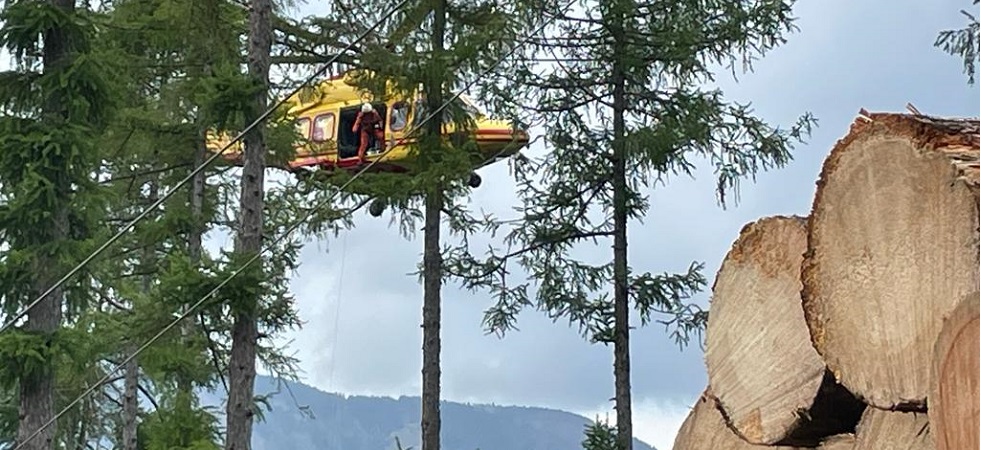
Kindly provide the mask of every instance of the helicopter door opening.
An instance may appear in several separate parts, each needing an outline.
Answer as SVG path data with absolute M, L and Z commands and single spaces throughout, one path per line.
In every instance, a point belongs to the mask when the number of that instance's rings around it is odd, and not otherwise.
M 360 134 L 352 130 L 353 126 L 361 107 L 359 103 L 359 105 L 344 108 L 340 108 L 337 134 L 338 152 L 338 159 L 344 159 L 357 157 L 360 140 Z M 371 104 L 383 119 L 382 122 L 383 132 L 385 127 L 385 122 L 384 118 L 387 117 L 387 106 L 383 103 L 373 103 Z

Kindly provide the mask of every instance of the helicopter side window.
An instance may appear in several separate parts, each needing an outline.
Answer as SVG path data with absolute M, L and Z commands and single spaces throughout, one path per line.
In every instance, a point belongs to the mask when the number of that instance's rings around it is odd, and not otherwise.
M 333 113 L 325 113 L 317 116 L 314 120 L 312 134 L 312 140 L 315 142 L 322 142 L 334 139 L 335 117 Z
M 296 119 L 294 123 L 296 128 L 297 133 L 301 136 L 302 139 L 309 139 L 309 131 L 310 119 L 306 118 L 300 118 Z
M 400 131 L 407 125 L 410 106 L 407 102 L 398 102 L 393 105 L 390 115 L 390 131 Z

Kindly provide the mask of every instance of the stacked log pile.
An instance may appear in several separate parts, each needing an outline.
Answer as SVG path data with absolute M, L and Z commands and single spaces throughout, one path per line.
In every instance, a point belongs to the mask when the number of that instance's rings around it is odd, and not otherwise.
M 675 441 L 674 450 L 824 449 L 829 450 L 946 450 L 979 448 L 979 372 L 979 261 L 979 120 L 930 117 L 916 114 L 868 113 L 863 110 L 845 137 L 838 141 L 824 163 L 809 217 L 768 216 L 745 226 L 723 261 L 713 287 L 706 337 L 705 358 L 709 384 L 682 426 Z

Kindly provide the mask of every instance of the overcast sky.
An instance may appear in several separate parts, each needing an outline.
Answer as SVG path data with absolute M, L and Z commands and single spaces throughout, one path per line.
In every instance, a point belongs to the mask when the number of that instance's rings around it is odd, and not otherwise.
M 786 44 L 758 63 L 754 74 L 742 76 L 738 84 L 725 79 L 722 83 L 729 99 L 754 102 L 757 112 L 772 123 L 790 125 L 801 112 L 812 111 L 821 123 L 808 144 L 797 149 L 794 162 L 783 169 L 761 175 L 756 183 L 744 182 L 739 206 L 723 212 L 715 203 L 713 174 L 703 169 L 694 181 L 680 177 L 654 194 L 651 214 L 644 224 L 630 224 L 630 261 L 635 271 L 681 271 L 693 260 L 705 261 L 709 283 L 740 228 L 748 222 L 771 214 L 808 214 L 820 165 L 835 141 L 845 134 L 859 107 L 874 111 L 902 111 L 909 101 L 926 114 L 978 116 L 978 89 L 967 85 L 958 60 L 931 46 L 939 29 L 963 27 L 965 19 L 957 10 L 972 7 L 969 1 L 878 0 L 868 1 L 823 0 L 800 2 L 796 8 L 800 30 Z M 323 390 L 342 393 L 397 396 L 419 395 L 421 374 L 421 287 L 411 273 L 421 257 L 422 240 L 407 241 L 387 221 L 361 214 L 356 228 L 330 243 L 310 244 L 303 253 L 302 264 L 292 283 L 306 327 L 290 336 L 305 373 L 305 382 Z M 562 322 L 554 324 L 532 311 L 519 318 L 520 331 L 501 339 L 483 334 L 479 322 L 491 299 L 449 286 L 444 289 L 442 375 L 444 399 L 553 407 L 589 415 L 612 413 L 612 349 L 587 343 Z M 657 325 L 632 333 L 632 377 L 636 435 L 663 450 L 670 448 L 678 427 L 706 383 L 702 354 L 697 345 L 681 351 Z M 472 208 L 506 213 L 516 202 L 505 164 L 481 169 L 485 184 L 473 193 Z M 303 15 L 323 11 L 323 7 L 314 2 L 302 8 Z M 603 245 L 594 248 L 597 255 L 611 255 L 611 247 Z M 707 304 L 707 292 L 698 301 Z

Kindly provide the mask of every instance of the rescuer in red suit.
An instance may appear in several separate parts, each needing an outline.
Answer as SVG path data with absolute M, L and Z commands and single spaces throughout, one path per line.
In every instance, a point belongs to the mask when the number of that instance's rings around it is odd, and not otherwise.
M 372 136 L 376 139 L 372 148 L 373 151 L 381 151 L 381 146 L 384 141 L 384 134 L 382 130 L 383 120 L 379 113 L 375 111 L 370 103 L 364 103 L 352 127 L 352 131 L 360 133 L 360 142 L 358 150 L 358 156 L 363 157 L 368 147 L 369 141 Z

